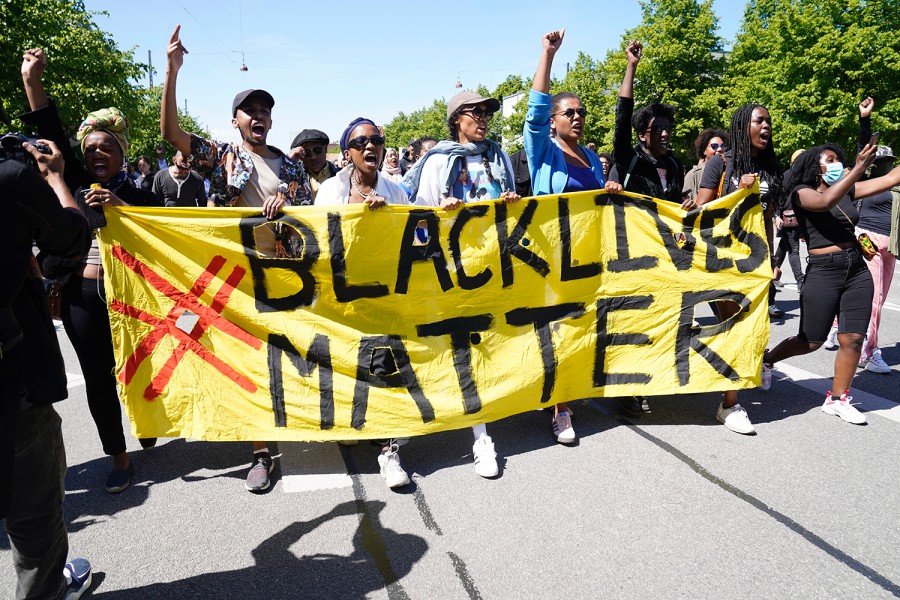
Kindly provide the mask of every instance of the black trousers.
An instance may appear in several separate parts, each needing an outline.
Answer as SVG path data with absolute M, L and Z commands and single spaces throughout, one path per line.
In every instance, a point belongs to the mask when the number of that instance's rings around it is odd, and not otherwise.
M 105 454 L 112 456 L 124 452 L 126 447 L 122 421 L 122 414 L 114 373 L 115 362 L 109 320 L 102 281 L 72 277 L 63 290 L 61 316 L 67 334 L 76 352 L 85 381 L 89 409 L 96 426 Z

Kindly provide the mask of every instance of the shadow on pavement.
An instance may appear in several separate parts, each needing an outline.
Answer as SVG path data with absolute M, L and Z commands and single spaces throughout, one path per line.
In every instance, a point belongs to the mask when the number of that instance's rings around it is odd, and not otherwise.
M 97 589 L 91 594 L 91 598 L 120 599 L 249 598 L 364 598 L 371 592 L 388 588 L 389 594 L 398 592 L 405 597 L 400 581 L 424 555 L 428 547 L 427 542 L 419 536 L 399 533 L 381 526 L 378 516 L 386 504 L 376 501 L 350 501 L 335 506 L 331 511 L 312 520 L 293 523 L 258 546 L 252 553 L 256 564 L 252 567 L 203 574 L 181 580 L 107 592 Z M 354 549 L 349 556 L 319 553 L 299 557 L 289 549 L 314 529 L 334 518 L 357 515 L 360 523 L 353 538 Z

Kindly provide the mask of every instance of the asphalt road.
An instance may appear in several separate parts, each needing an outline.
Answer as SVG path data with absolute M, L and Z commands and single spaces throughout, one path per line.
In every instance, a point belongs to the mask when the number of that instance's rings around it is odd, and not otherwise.
M 574 403 L 578 445 L 564 448 L 553 441 L 547 413 L 529 412 L 489 426 L 501 458 L 501 477 L 484 481 L 472 471 L 471 431 L 454 431 L 411 440 L 400 452 L 414 484 L 400 493 L 387 490 L 378 472 L 375 446 L 280 443 L 274 486 L 266 494 L 252 495 L 242 487 L 251 452 L 247 443 L 212 443 L 171 438 L 146 451 L 129 435 L 129 450 L 138 471 L 132 488 L 116 496 L 102 490 L 109 469 L 87 409 L 77 361 L 62 331 L 60 335 L 70 374 L 70 398 L 56 406 L 63 417 L 69 467 L 65 509 L 72 555 L 88 557 L 95 569 L 92 598 L 387 598 L 494 599 L 585 598 L 876 598 L 900 596 L 900 482 L 896 457 L 900 456 L 900 286 L 894 286 L 881 328 L 883 357 L 894 369 L 889 376 L 860 371 L 854 383 L 855 400 L 868 415 L 868 426 L 853 426 L 819 410 L 830 381 L 834 354 L 824 350 L 780 364 L 772 390 L 741 392 L 741 401 L 758 429 L 755 437 L 733 434 L 715 420 L 717 394 L 654 398 L 652 414 L 639 419 L 622 418 L 611 399 Z M 799 317 L 798 296 L 790 285 L 777 296 L 786 318 L 772 321 L 772 344 L 796 332 Z M 0 542 L 0 598 L 13 597 L 15 579 L 5 533 Z

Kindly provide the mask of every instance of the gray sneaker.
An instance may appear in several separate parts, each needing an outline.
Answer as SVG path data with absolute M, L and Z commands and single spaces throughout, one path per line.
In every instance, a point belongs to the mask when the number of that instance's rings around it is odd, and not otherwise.
M 270 454 L 266 452 L 254 453 L 253 462 L 246 478 L 245 487 L 248 491 L 255 492 L 260 492 L 269 488 L 270 484 L 269 475 L 274 469 L 274 462 Z

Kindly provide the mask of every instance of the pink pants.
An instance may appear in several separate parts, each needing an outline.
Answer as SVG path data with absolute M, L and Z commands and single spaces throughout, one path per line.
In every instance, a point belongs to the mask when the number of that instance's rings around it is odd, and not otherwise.
M 897 259 L 888 252 L 889 236 L 884 235 L 861 229 L 857 229 L 857 235 L 863 232 L 867 233 L 870 239 L 878 246 L 879 250 L 873 258 L 867 262 L 874 284 L 874 293 L 872 311 L 869 323 L 866 343 L 862 350 L 862 357 L 869 358 L 878 348 L 878 331 L 880 324 L 881 312 L 890 288 Z

